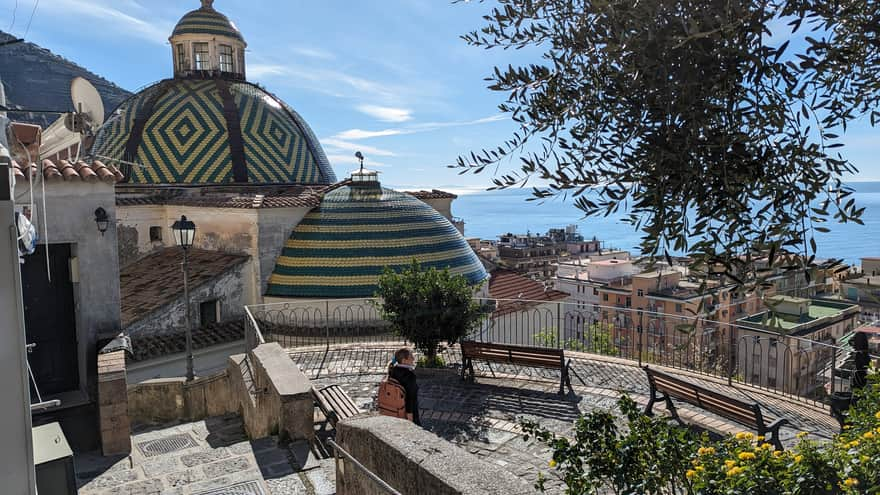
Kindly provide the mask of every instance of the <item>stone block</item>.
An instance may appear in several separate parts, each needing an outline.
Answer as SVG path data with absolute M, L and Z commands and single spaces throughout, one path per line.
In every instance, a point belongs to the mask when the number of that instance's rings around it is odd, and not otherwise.
M 429 493 L 438 495 L 469 494 L 508 495 L 532 494 L 534 490 L 530 484 L 494 463 L 481 459 L 459 447 L 407 421 L 383 416 L 359 416 L 340 422 L 337 426 L 337 443 L 372 472 L 403 494 Z M 347 460 L 342 460 L 337 467 L 336 491 L 338 495 L 362 494 L 370 495 L 382 493 L 368 477 Z

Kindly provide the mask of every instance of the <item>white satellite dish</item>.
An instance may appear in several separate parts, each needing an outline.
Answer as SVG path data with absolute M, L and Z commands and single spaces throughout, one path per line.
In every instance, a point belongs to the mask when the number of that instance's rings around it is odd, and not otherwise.
M 71 82 L 71 95 L 75 113 L 83 116 L 89 132 L 95 131 L 104 123 L 104 106 L 100 95 L 94 86 L 87 80 L 81 77 L 75 77 Z
M 93 135 L 104 122 L 104 107 L 101 97 L 93 85 L 83 77 L 75 77 L 71 82 L 71 97 L 75 112 L 63 114 L 43 132 L 40 150 L 40 155 L 48 157 L 77 145 L 75 160 L 82 154 L 82 139 L 85 134 Z

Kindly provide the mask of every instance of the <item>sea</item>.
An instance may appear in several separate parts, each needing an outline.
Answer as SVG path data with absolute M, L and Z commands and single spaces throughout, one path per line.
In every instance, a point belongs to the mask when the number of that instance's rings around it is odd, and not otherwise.
M 586 238 L 597 238 L 604 241 L 604 249 L 617 248 L 637 253 L 640 236 L 632 227 L 621 220 L 625 213 L 604 217 L 584 217 L 583 213 L 575 207 L 571 199 L 556 198 L 540 201 L 527 201 L 531 196 L 530 189 L 509 189 L 495 191 L 459 192 L 459 197 L 453 204 L 453 214 L 465 220 L 465 236 L 492 240 L 505 233 L 526 234 L 544 234 L 551 228 L 558 228 L 573 224 L 578 226 L 578 232 Z M 880 255 L 880 182 L 857 182 L 849 184 L 855 191 L 853 196 L 858 207 L 865 207 L 862 218 L 864 225 L 849 223 L 843 224 L 830 222 L 823 224 L 832 230 L 828 233 L 816 233 L 817 258 L 836 258 L 852 265 L 860 264 L 859 258 Z

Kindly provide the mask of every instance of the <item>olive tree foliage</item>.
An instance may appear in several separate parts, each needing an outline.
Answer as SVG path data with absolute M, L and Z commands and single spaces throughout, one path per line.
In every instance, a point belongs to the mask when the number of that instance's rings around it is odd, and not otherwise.
M 588 216 L 617 214 L 640 231 L 642 252 L 654 258 L 673 251 L 688 253 L 699 266 L 713 266 L 739 283 L 760 278 L 751 261 L 769 253 L 771 263 L 779 267 L 782 253 L 799 253 L 784 263 L 813 264 L 816 248 L 814 233 L 827 231 L 828 220 L 859 223 L 862 212 L 841 180 L 858 171 L 841 153 L 840 137 L 855 118 L 874 124 L 880 119 L 880 2 L 869 0 L 495 0 L 484 27 L 462 37 L 471 45 L 486 48 L 529 48 L 542 52 L 540 60 L 528 66 L 494 68 L 489 88 L 509 95 L 501 107 L 520 126 L 510 139 L 499 146 L 461 156 L 454 166 L 462 173 L 493 171 L 493 189 L 523 186 L 538 178 L 531 200 L 568 196 Z

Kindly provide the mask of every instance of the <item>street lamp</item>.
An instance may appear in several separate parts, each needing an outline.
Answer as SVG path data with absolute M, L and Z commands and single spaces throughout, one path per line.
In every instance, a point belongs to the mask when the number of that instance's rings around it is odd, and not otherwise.
M 186 218 L 186 216 L 181 216 L 180 220 L 174 222 L 172 226 L 173 234 L 177 245 L 181 247 L 183 251 L 183 261 L 182 265 L 185 306 L 185 314 L 186 326 L 185 330 L 186 342 L 186 364 L 187 368 L 186 377 L 186 381 L 192 381 L 194 378 L 192 344 L 192 332 L 190 310 L 190 302 L 188 290 L 188 249 L 192 246 L 194 239 L 196 227 L 194 223 Z

